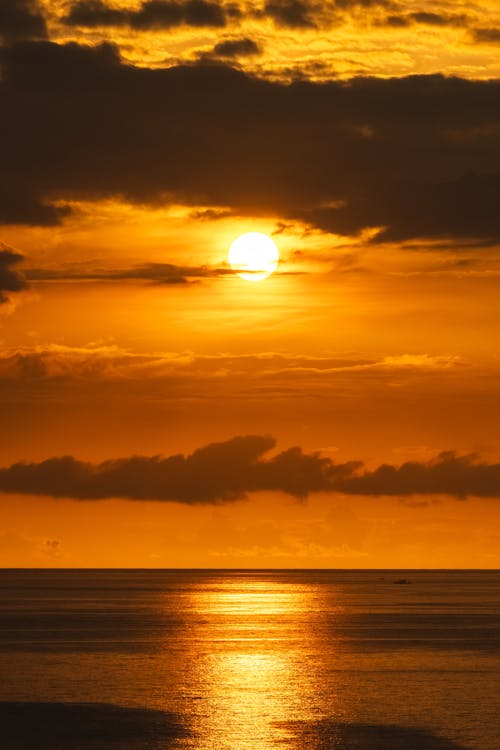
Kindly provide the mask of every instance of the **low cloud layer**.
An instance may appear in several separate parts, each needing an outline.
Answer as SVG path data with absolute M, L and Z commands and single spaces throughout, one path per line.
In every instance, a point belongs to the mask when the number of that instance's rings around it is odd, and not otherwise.
M 469 81 L 437 75 L 387 79 L 363 78 L 325 83 L 297 82 L 290 85 L 262 80 L 224 65 L 206 62 L 163 69 L 136 68 L 123 63 L 115 47 L 34 42 L 17 44 L 1 51 L 0 103 L 5 114 L 0 125 L 0 156 L 4 178 L 0 187 L 0 223 L 46 225 L 59 224 L 70 211 L 63 201 L 121 196 L 132 203 L 157 205 L 172 201 L 191 205 L 224 206 L 243 215 L 270 215 L 303 222 L 327 232 L 354 236 L 368 228 L 378 228 L 377 241 L 401 241 L 418 237 L 474 238 L 490 244 L 500 242 L 500 132 L 494 125 L 500 115 L 500 83 L 496 81 Z
M 7 302 L 9 293 L 13 293 L 21 291 L 27 287 L 27 283 L 23 274 L 15 268 L 23 259 L 22 255 L 8 248 L 3 248 L 0 243 L 0 304 Z
M 352 384 L 359 377 L 366 383 L 371 378 L 387 387 L 387 379 L 396 376 L 400 384 L 407 375 L 414 384 L 416 376 L 443 373 L 460 375 L 465 366 L 460 358 L 452 356 L 434 356 L 419 354 L 371 358 L 356 356 L 325 356 L 287 355 L 269 352 L 235 355 L 220 353 L 209 355 L 196 355 L 192 352 L 132 352 L 112 344 L 96 344 L 76 348 L 58 344 L 49 344 L 0 350 L 0 385 L 10 381 L 18 384 L 66 381 L 72 383 L 112 381 L 116 386 L 119 381 L 145 383 L 153 381 L 167 381 L 171 379 L 180 385 L 196 382 L 196 391 L 200 391 L 200 382 L 205 390 L 217 383 L 226 395 L 232 379 L 225 376 L 230 373 L 248 396 L 250 385 L 275 386 L 274 396 L 278 395 L 281 383 L 284 387 L 284 395 L 289 396 L 291 383 L 317 394 L 324 388 L 331 390 L 333 379 L 340 378 Z
M 359 460 L 337 464 L 319 452 L 305 453 L 297 446 L 271 456 L 266 456 L 275 446 L 275 440 L 268 436 L 240 436 L 225 442 L 209 444 L 188 455 L 142 457 L 138 456 L 107 461 L 99 464 L 86 463 L 69 456 L 53 458 L 37 463 L 17 463 L 0 470 L 0 492 L 93 500 L 118 497 L 139 500 L 176 501 L 189 504 L 231 502 L 244 498 L 249 493 L 263 491 L 278 491 L 303 500 L 311 493 L 326 492 L 375 496 L 449 495 L 461 499 L 471 496 L 500 498 L 500 463 L 484 463 L 473 455 L 459 456 L 452 452 L 445 452 L 428 462 L 406 462 L 399 466 L 385 464 L 368 471 Z
M 310 492 L 328 491 L 334 476 L 339 478 L 353 471 L 351 465 L 335 466 L 327 459 L 317 454 L 305 454 L 298 448 L 292 448 L 266 460 L 262 457 L 275 446 L 274 438 L 262 436 L 245 436 L 235 438 L 224 443 L 213 443 L 199 449 L 189 456 L 176 455 L 165 458 L 157 457 L 134 457 L 109 461 L 96 465 L 81 462 L 69 456 L 31 464 L 18 463 L 0 471 L 0 491 L 6 492 L 48 495 L 55 497 L 72 497 L 78 499 L 100 499 L 108 497 L 167 500 L 189 503 L 208 503 L 233 501 L 242 498 L 249 492 L 265 490 L 281 491 L 296 497 L 306 497 Z
M 500 463 L 487 463 L 480 461 L 476 455 L 459 455 L 447 450 L 428 462 L 406 462 L 399 466 L 384 464 L 372 471 L 364 471 L 334 483 L 336 489 L 347 494 L 376 496 L 385 495 L 397 496 L 418 495 L 447 495 L 462 499 L 470 496 L 500 498 Z

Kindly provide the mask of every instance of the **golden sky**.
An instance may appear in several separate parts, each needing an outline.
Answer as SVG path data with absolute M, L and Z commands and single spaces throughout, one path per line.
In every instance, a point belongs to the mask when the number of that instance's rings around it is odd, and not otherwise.
M 500 447 L 499 443 L 500 195 L 500 2 L 413 2 L 409 0 L 271 0 L 261 3 L 173 0 L 139 2 L 7 0 L 0 13 L 0 165 L 0 566 L 244 567 L 500 567 Z M 282 256 L 276 273 L 255 284 L 240 278 L 226 261 L 230 242 L 247 231 L 272 236 Z

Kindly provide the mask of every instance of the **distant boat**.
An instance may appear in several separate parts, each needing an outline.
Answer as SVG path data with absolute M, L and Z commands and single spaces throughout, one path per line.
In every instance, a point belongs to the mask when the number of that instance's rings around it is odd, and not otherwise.
M 410 584 L 411 582 L 411 581 L 405 578 L 401 578 L 393 581 L 394 584 Z

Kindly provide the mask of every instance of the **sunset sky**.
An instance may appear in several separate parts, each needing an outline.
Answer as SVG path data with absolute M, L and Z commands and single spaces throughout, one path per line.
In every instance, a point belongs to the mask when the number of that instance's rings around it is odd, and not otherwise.
M 208 0 L 3 0 L 0 12 L 0 565 L 19 567 L 466 567 L 500 568 L 500 54 L 500 1 L 273 0 L 249 2 Z M 282 257 L 275 273 L 257 284 L 240 278 L 227 262 L 232 240 L 248 231 L 272 236 Z

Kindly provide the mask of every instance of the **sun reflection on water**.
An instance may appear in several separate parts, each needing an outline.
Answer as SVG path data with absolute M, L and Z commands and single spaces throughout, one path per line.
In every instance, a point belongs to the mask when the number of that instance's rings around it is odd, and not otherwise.
M 313 720 L 321 717 L 321 703 L 315 683 L 317 660 L 321 651 L 315 626 L 315 615 L 320 609 L 321 592 L 316 585 L 293 586 L 276 581 L 244 580 L 226 581 L 207 586 L 201 585 L 191 592 L 190 608 L 198 624 L 191 634 L 198 655 L 191 665 L 189 679 L 193 694 L 199 697 L 192 717 L 199 750 L 267 750 L 276 746 L 297 749 L 293 732 L 286 727 L 287 723 L 296 720 Z

